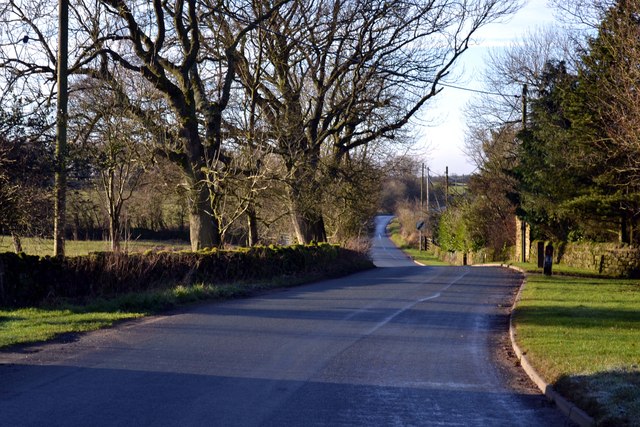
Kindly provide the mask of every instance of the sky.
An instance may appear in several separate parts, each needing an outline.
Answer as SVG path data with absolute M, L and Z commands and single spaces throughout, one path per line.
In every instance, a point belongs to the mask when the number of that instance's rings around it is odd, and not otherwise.
M 443 175 L 447 166 L 451 175 L 460 175 L 473 173 L 475 167 L 466 157 L 464 153 L 465 128 L 464 107 L 473 96 L 472 92 L 464 91 L 446 87 L 442 92 L 435 97 L 433 103 L 425 114 L 433 119 L 419 121 L 418 133 L 419 138 L 410 154 L 424 160 L 434 175 Z M 455 74 L 460 75 L 459 80 L 447 82 L 457 86 L 480 90 L 484 89 L 481 78 L 489 51 L 511 46 L 528 31 L 554 23 L 553 9 L 547 5 L 547 0 L 529 0 L 522 9 L 506 21 L 489 25 L 481 30 L 476 37 L 477 44 L 464 53 Z

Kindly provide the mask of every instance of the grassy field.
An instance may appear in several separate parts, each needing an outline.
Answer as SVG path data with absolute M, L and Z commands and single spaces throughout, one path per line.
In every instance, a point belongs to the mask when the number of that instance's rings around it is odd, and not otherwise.
M 514 316 L 518 342 L 532 364 L 548 382 L 554 384 L 556 389 L 594 416 L 600 425 L 639 425 L 640 421 L 640 283 L 636 280 L 624 280 L 556 275 L 550 277 L 537 274 L 529 274 Z
M 132 241 L 122 242 L 122 251 L 143 252 L 147 250 L 187 250 L 191 248 L 188 242 L 178 241 L 163 241 L 133 240 Z M 76 256 L 85 255 L 92 252 L 110 251 L 109 241 L 78 241 L 68 240 L 65 245 L 65 251 L 67 256 Z M 24 252 L 30 255 L 36 255 L 41 256 L 52 255 L 53 251 L 53 240 L 49 239 L 35 238 L 23 238 L 22 241 Z M 0 252 L 14 252 L 13 244 L 10 236 L 0 236 Z

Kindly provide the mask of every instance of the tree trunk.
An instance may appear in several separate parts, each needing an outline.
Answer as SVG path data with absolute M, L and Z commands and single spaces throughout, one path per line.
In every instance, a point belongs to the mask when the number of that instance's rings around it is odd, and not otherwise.
M 190 239 L 192 250 L 195 251 L 205 248 L 221 247 L 221 240 L 220 233 L 217 221 L 210 211 L 211 210 L 208 190 L 205 185 L 199 184 L 192 188 L 191 193 L 192 197 L 189 198 Z
M 257 245 L 259 241 L 258 229 L 257 220 L 257 215 L 254 207 L 252 205 L 247 211 L 248 230 L 248 234 L 247 245 L 250 247 Z
M 619 241 L 620 243 L 624 243 L 628 244 L 631 243 L 631 237 L 630 222 L 627 215 L 623 213 L 620 218 Z
M 312 242 L 326 242 L 327 240 L 322 210 L 322 186 L 316 179 L 319 160 L 319 151 L 313 150 L 306 153 L 305 158 L 293 165 L 289 172 L 293 179 L 289 184 L 288 191 L 289 205 L 294 232 L 300 244 L 308 244 Z
M 316 185 L 311 185 L 301 189 L 297 186 L 290 188 L 289 192 L 290 208 L 293 226 L 297 239 L 300 244 L 308 244 L 312 242 L 326 242 L 327 240 L 321 205 L 321 200 L 318 192 L 311 193 L 303 190 L 310 190 Z
M 20 253 L 23 252 L 23 249 L 20 237 L 19 235 L 13 232 L 11 232 L 12 242 L 13 240 L 14 249 L 16 253 Z
M 293 226 L 299 243 L 304 244 L 309 244 L 313 242 L 326 242 L 327 240 L 323 217 L 321 212 L 313 212 L 296 213 L 294 209 L 292 212 Z
M 109 229 L 110 234 L 111 250 L 114 252 L 120 252 L 121 247 L 120 242 L 121 241 L 120 236 L 120 225 L 119 218 L 115 216 L 111 216 L 109 223 L 110 227 L 110 231 Z

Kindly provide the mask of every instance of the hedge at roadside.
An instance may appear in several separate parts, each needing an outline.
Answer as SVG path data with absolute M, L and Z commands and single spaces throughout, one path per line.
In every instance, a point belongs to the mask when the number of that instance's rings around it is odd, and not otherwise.
M 363 254 L 328 244 L 281 247 L 258 247 L 234 251 L 220 250 L 208 250 L 196 252 L 167 252 L 136 254 L 93 253 L 83 257 L 63 258 L 40 257 L 11 253 L 0 253 L 0 306 L 11 307 L 37 306 L 59 298 L 66 298 L 79 300 L 100 297 L 112 297 L 128 293 L 156 289 L 168 288 L 180 284 L 206 283 L 211 284 L 251 281 L 265 281 L 283 277 L 319 274 L 325 277 L 338 275 L 373 267 L 371 263 Z

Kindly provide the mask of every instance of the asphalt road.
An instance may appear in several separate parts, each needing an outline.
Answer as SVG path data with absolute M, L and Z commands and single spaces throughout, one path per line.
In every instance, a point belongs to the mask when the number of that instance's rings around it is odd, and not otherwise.
M 172 314 L 129 323 L 114 329 L 84 335 L 73 342 L 35 346 L 17 351 L 0 353 L 0 426 L 341 426 L 543 426 L 564 425 L 564 419 L 537 394 L 526 387 L 513 388 L 492 347 L 505 332 L 504 311 L 499 307 L 518 285 L 518 277 L 510 271 L 496 268 L 449 267 L 418 267 L 393 247 L 381 230 L 388 218 L 380 218 L 372 252 L 379 268 L 342 279 L 323 282 L 241 300 L 195 306 Z

